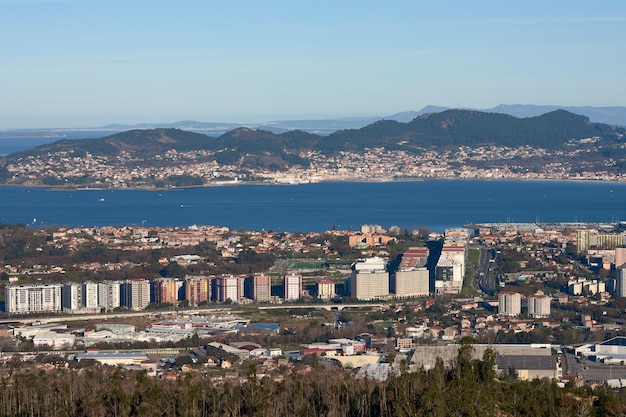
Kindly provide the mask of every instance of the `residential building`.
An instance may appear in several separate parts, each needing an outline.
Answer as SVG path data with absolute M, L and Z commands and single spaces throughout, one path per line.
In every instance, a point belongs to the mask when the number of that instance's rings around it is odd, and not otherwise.
M 429 286 L 429 271 L 424 267 L 419 268 L 406 268 L 400 269 L 394 274 L 393 285 L 393 291 L 396 297 L 402 298 L 413 297 L 421 297 L 430 295 Z
M 247 286 L 246 296 L 258 302 L 269 302 L 271 299 L 271 278 L 269 275 L 261 273 L 256 273 L 252 276 L 247 278 L 248 285 Z
M 617 269 L 617 276 L 615 288 L 615 295 L 618 297 L 626 297 L 626 267 L 622 266 Z
M 120 307 L 121 303 L 120 297 L 121 289 L 121 282 L 117 281 L 106 281 L 98 283 L 98 303 L 100 307 L 106 310 L 112 310 L 116 308 Z
M 62 307 L 63 311 L 77 311 L 82 309 L 83 303 L 83 287 L 80 283 L 70 282 L 62 285 Z
M 98 294 L 98 284 L 94 282 L 85 282 L 82 286 L 82 307 L 89 309 L 96 309 L 99 307 Z
M 216 301 L 220 302 L 224 302 L 228 301 L 238 303 L 243 296 L 244 293 L 243 288 L 245 277 L 242 277 L 230 275 L 224 275 L 216 278 L 215 282 L 216 286 L 216 292 L 217 296 Z
M 178 301 L 178 291 L 176 281 L 174 278 L 158 278 L 151 281 L 152 291 L 151 293 L 152 297 L 152 301 L 159 304 L 167 303 L 175 305 Z
M 284 289 L 284 301 L 294 301 L 299 299 L 302 295 L 302 275 L 298 273 L 292 273 L 285 275 L 283 287 Z
M 8 313 L 31 313 L 58 312 L 62 310 L 61 284 L 45 284 L 43 285 L 7 285 L 5 288 L 5 311 Z
M 352 273 L 350 278 L 351 296 L 361 300 L 383 299 L 389 297 L 389 275 L 386 269 L 387 260 L 379 257 L 372 257 L 374 258 L 360 259 L 352 265 Z
M 132 310 L 141 310 L 148 306 L 150 302 L 150 282 L 145 279 L 131 279 L 133 280 L 128 280 L 122 283 L 121 288 L 121 305 Z
M 528 316 L 536 318 L 545 318 L 550 316 L 550 306 L 551 298 L 541 293 L 537 293 L 528 297 Z
M 458 294 L 462 287 L 465 268 L 465 245 L 461 242 L 446 242 L 443 247 L 440 257 L 435 267 L 435 292 L 438 294 Z
M 499 314 L 506 316 L 518 316 L 521 312 L 521 294 L 513 292 L 505 291 L 501 291 L 498 296 L 499 304 Z
M 211 292 L 210 284 L 211 282 L 207 276 L 187 276 L 185 279 L 185 300 L 188 302 L 189 306 L 198 306 L 200 303 L 209 301 Z
M 335 289 L 335 282 L 329 279 L 323 279 L 321 278 L 316 280 L 316 285 L 317 289 L 316 293 L 318 298 L 323 299 L 330 299 L 336 296 Z

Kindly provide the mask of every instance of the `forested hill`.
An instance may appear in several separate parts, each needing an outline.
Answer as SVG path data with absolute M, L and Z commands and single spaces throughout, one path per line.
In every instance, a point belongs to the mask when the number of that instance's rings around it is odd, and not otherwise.
M 133 130 L 98 139 L 64 140 L 44 145 L 16 154 L 10 155 L 8 159 L 30 155 L 38 155 L 66 150 L 78 157 L 83 151 L 95 155 L 110 156 L 125 152 L 141 152 L 144 157 L 159 155 L 171 150 L 183 152 L 197 150 L 234 152 L 238 155 L 267 153 L 277 156 L 284 156 L 285 149 L 289 152 L 313 150 L 329 154 L 343 150 L 358 151 L 368 148 L 404 149 L 408 151 L 434 147 L 444 149 L 463 145 L 472 147 L 486 145 L 517 147 L 524 145 L 548 149 L 557 149 L 567 143 L 595 137 L 605 144 L 615 144 L 621 142 L 624 131 L 605 124 L 591 123 L 587 117 L 560 110 L 529 118 L 517 118 L 508 115 L 467 110 L 449 110 L 438 113 L 425 114 L 407 123 L 388 120 L 379 121 L 360 129 L 341 130 L 325 137 L 296 130 L 280 134 L 245 128 L 237 128 L 217 138 L 176 129 Z

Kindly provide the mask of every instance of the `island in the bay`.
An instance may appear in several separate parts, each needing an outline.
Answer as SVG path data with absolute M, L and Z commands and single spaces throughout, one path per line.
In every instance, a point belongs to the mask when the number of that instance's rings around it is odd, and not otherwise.
M 63 188 L 164 188 L 234 184 L 249 182 L 274 183 L 303 183 L 325 181 L 385 181 L 434 178 L 622 180 L 626 174 L 625 129 L 601 123 L 592 123 L 588 118 L 559 109 L 537 117 L 517 118 L 509 115 L 467 110 L 446 110 L 441 112 L 424 114 L 407 123 L 390 120 L 381 120 L 359 129 L 345 129 L 323 136 L 297 130 L 277 133 L 240 127 L 216 137 L 175 129 L 132 130 L 101 138 L 77 140 L 61 140 L 0 158 L 0 183 L 6 185 L 58 187 Z

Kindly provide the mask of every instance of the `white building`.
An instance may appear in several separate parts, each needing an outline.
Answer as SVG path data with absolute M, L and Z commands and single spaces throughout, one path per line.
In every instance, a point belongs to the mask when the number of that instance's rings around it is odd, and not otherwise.
M 284 276 L 284 301 L 294 301 L 299 299 L 302 295 L 302 275 L 297 273 L 291 273 Z
M 521 294 L 513 292 L 504 291 L 499 293 L 498 297 L 499 303 L 499 314 L 506 316 L 518 316 L 521 312 Z
M 112 310 L 116 308 L 120 307 L 120 300 L 121 282 L 117 281 L 106 281 L 98 283 L 98 305 L 106 310 Z
M 83 307 L 90 309 L 95 309 L 99 307 L 98 296 L 98 284 L 93 282 L 84 282 L 82 290 L 83 295 L 82 299 L 83 303 Z
M 351 296 L 361 300 L 383 299 L 389 297 L 389 275 L 386 269 L 386 260 L 379 257 L 373 257 L 359 260 L 353 264 L 351 278 L 350 277 Z
M 551 298 L 542 294 L 535 294 L 528 297 L 528 316 L 536 318 L 544 318 L 550 316 L 550 304 Z
M 461 291 L 465 269 L 465 245 L 456 243 L 445 243 L 435 269 L 435 292 L 438 294 L 457 294 Z
M 61 284 L 46 284 L 44 285 L 7 285 L 5 288 L 5 311 L 9 313 L 25 313 L 56 312 L 61 311 L 62 306 L 61 291 Z
M 423 267 L 419 268 L 400 269 L 395 273 L 394 286 L 394 292 L 396 297 L 414 297 L 429 296 L 429 272 L 426 268 Z
M 241 287 L 244 281 L 244 278 L 230 275 L 219 276 L 216 280 L 217 290 L 217 301 L 222 302 L 229 300 L 236 303 L 239 302 L 241 297 L 243 297 L 243 292 L 240 287 Z

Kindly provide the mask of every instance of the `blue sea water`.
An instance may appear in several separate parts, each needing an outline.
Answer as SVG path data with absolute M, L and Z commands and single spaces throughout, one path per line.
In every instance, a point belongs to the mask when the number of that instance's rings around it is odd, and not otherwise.
M 22 223 L 36 225 L 94 226 L 111 225 L 177 226 L 186 227 L 194 224 L 227 226 L 232 229 L 289 231 L 323 231 L 336 227 L 340 229 L 359 229 L 362 224 L 379 224 L 385 227 L 395 225 L 408 228 L 422 226 L 438 231 L 468 223 L 489 222 L 609 222 L 626 219 L 626 183 L 591 182 L 454 180 L 426 180 L 427 181 L 379 183 L 358 182 L 287 185 L 247 185 L 155 191 L 137 190 L 101 190 L 55 191 L 37 188 L 0 187 L 0 221 L 6 223 Z

